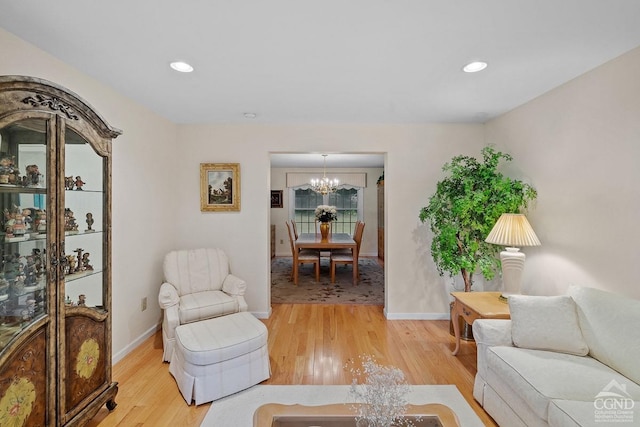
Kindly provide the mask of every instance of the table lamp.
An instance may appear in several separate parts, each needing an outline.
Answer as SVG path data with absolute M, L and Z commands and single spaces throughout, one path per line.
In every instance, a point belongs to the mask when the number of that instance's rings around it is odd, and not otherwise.
M 500 253 L 500 258 L 502 266 L 503 286 L 503 291 L 501 298 L 506 299 L 511 294 L 520 294 L 521 280 L 526 255 L 519 251 L 519 247 L 528 246 L 539 246 L 541 243 L 526 218 L 523 214 L 506 213 L 501 215 L 491 231 L 485 240 L 488 243 L 505 246 L 505 250 Z

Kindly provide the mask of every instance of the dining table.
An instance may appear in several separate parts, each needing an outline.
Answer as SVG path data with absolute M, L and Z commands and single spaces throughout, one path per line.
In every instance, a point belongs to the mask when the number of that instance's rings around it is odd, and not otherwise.
M 326 239 L 322 238 L 320 233 L 301 233 L 294 243 L 296 255 L 302 249 L 316 249 L 320 250 L 345 249 L 352 249 L 354 258 L 353 269 L 353 282 L 356 286 L 358 275 L 358 252 L 357 243 L 349 233 L 330 233 Z M 297 278 L 298 272 L 298 264 L 297 259 L 294 259 L 293 265 L 293 269 L 294 278 Z

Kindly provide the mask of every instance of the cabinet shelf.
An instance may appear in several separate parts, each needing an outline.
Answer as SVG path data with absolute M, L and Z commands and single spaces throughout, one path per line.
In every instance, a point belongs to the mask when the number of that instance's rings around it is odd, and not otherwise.
M 40 233 L 36 235 L 32 233 L 27 233 L 31 235 L 26 238 L 20 240 L 16 240 L 6 241 L 4 234 L 0 234 L 0 244 L 5 245 L 11 245 L 23 243 L 28 242 L 45 242 L 47 235 L 44 233 Z M 73 232 L 65 231 L 65 237 L 69 238 L 70 237 L 82 236 L 99 235 L 104 232 L 100 230 L 95 230 L 90 232 L 84 231 Z
M 88 189 L 85 189 L 81 190 L 65 190 L 65 194 L 73 193 L 74 194 L 93 193 L 103 194 L 105 192 L 98 190 Z
M 12 193 L 35 194 L 46 194 L 46 188 L 34 187 L 28 187 L 20 186 L 9 184 L 0 184 L 0 193 Z
M 97 270 L 93 269 L 95 270 L 86 270 L 81 272 L 73 273 L 65 275 L 65 282 L 69 283 L 70 282 L 76 281 L 93 275 L 102 274 L 102 270 Z
M 19 237 L 9 238 L 12 240 L 7 240 L 5 233 L 0 238 L 0 242 L 5 245 L 17 244 L 26 242 L 35 241 L 46 241 L 46 234 L 44 233 L 38 234 L 36 235 L 32 233 L 27 233 L 30 235 L 27 237 L 17 238 Z
M 0 184 L 0 193 L 37 194 L 46 194 L 47 191 L 46 188 L 34 187 L 27 187 L 8 184 Z M 90 193 L 94 193 L 103 194 L 104 192 L 100 190 L 90 189 L 84 189 L 82 190 L 65 190 L 65 194 L 73 193 L 75 194 Z

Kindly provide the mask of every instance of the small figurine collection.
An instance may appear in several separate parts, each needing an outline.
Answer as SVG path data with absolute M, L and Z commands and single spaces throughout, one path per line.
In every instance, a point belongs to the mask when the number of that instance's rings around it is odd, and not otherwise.
M 81 293 L 78 297 L 78 302 L 74 303 L 68 295 L 67 296 L 65 300 L 65 305 L 72 307 L 70 306 L 86 307 L 86 295 Z
M 89 258 L 91 253 L 85 252 L 83 248 L 77 248 L 74 252 L 78 255 L 65 255 L 66 261 L 64 267 L 64 274 L 67 275 L 80 273 L 94 270 L 94 269 Z
M 5 242 L 24 241 L 31 237 L 38 238 L 37 234 L 46 233 L 46 211 L 34 208 L 21 208 L 15 205 L 8 209 L 4 208 L 2 220 L 2 227 L 5 232 Z
M 0 314 L 8 314 L 14 309 L 22 307 L 25 312 L 22 317 L 27 320 L 44 311 L 44 292 L 45 282 L 46 254 L 45 249 L 33 248 L 30 254 L 24 256 L 18 253 L 3 253 L 1 258 L 2 268 L 0 272 Z M 11 302 L 7 301 L 11 297 Z
M 44 175 L 40 173 L 38 165 L 34 164 L 25 166 L 25 175 L 21 175 L 20 170 L 15 161 L 15 156 L 5 155 L 0 156 L 0 185 L 23 186 L 21 187 L 44 188 Z M 65 190 L 83 191 L 83 187 L 86 183 L 82 180 L 81 176 L 74 176 L 64 176 Z
M 25 320 L 31 319 L 36 315 L 44 312 L 44 303 L 46 280 L 46 249 L 33 248 L 30 254 L 24 255 L 17 253 L 3 253 L 0 259 L 1 264 L 0 275 L 0 316 L 7 315 L 20 308 L 24 309 L 25 305 L 28 312 L 23 316 Z M 94 268 L 90 259 L 90 253 L 81 248 L 76 248 L 73 255 L 65 255 L 62 265 L 62 271 L 65 276 L 74 275 L 82 275 L 92 272 Z M 66 300 L 67 305 L 73 305 L 84 306 L 86 301 L 85 295 L 80 295 L 77 305 Z
M 74 212 L 69 208 L 65 208 L 64 214 L 65 224 L 65 232 L 68 234 L 73 234 L 78 232 L 78 225 L 74 216 Z
M 0 251 L 0 316 L 14 316 L 18 313 L 24 322 L 44 312 L 45 304 L 46 270 L 46 249 L 34 248 L 26 255 L 18 253 L 6 247 Z M 13 204 L 3 210 L 0 216 L 0 239 L 4 238 L 5 243 L 23 242 L 28 240 L 45 239 L 47 235 L 47 213 L 45 209 L 29 207 L 25 208 Z M 26 165 L 24 176 L 20 171 L 14 156 L 0 152 L 0 186 L 10 186 L 34 188 L 45 188 L 45 179 L 37 164 Z M 86 274 L 94 270 L 90 258 L 91 254 L 82 248 L 76 248 L 71 255 L 64 254 L 61 261 L 61 271 L 65 276 Z M 79 225 L 71 208 L 64 208 L 64 229 L 66 235 L 78 234 Z M 64 190 L 69 191 L 83 191 L 86 184 L 80 175 L 64 176 Z M 89 211 L 85 216 L 87 226 L 84 233 L 95 232 L 93 214 Z M 67 297 L 66 304 L 72 306 L 86 306 L 86 295 L 80 294 L 77 303 L 73 302 Z
M 20 171 L 15 162 L 15 156 L 3 155 L 5 156 L 0 157 L 0 184 L 9 185 L 38 188 L 43 187 L 44 181 L 44 177 L 40 172 L 38 166 L 34 164 L 26 166 L 26 175 L 21 176 Z
M 46 238 L 47 225 L 46 222 L 46 210 L 33 208 L 21 208 L 18 206 L 14 205 L 9 209 L 4 209 L 2 218 L 0 220 L 0 225 L 4 231 L 4 241 L 9 243 L 23 241 L 31 239 L 39 239 Z M 65 208 L 64 215 L 64 220 L 65 234 L 69 235 L 78 233 L 78 225 L 73 211 L 69 208 Z M 92 227 L 95 221 L 91 212 L 86 214 L 87 229 L 85 229 L 85 233 L 96 232 Z
M 76 176 L 75 178 L 72 176 L 66 177 L 65 175 L 65 190 L 70 190 L 81 191 L 84 189 L 82 188 L 86 183 L 82 180 L 81 176 Z

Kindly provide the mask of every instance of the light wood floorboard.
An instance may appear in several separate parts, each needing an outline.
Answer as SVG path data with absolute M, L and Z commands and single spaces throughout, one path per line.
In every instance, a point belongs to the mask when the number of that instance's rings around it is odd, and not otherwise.
M 455 341 L 449 333 L 449 321 L 386 320 L 380 306 L 295 304 L 274 304 L 271 317 L 263 321 L 269 329 L 269 349 L 272 377 L 262 384 L 350 384 L 351 378 L 345 367 L 346 363 L 362 354 L 374 355 L 379 364 L 396 366 L 402 370 L 410 384 L 455 384 L 470 405 L 487 426 L 497 426 L 472 397 L 473 382 L 476 371 L 476 348 L 473 342 L 463 342 L 458 356 L 451 356 Z M 168 363 L 162 363 L 162 339 L 159 331 L 115 365 L 113 375 L 120 389 L 116 399 L 118 406 L 111 414 L 103 407 L 89 425 L 93 427 L 170 426 L 199 426 L 211 404 L 187 406 L 168 370 Z

